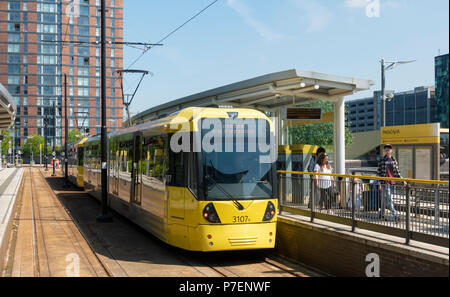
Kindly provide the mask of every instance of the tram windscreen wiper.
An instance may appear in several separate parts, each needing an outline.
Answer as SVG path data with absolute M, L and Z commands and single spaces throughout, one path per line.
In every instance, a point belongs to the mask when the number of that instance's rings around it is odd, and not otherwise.
M 226 196 L 232 201 L 235 203 L 239 210 L 244 210 L 244 206 L 238 201 L 234 199 L 230 193 L 228 192 L 219 184 L 212 178 L 207 174 L 206 173 L 205 178 L 206 178 L 210 181 Z
M 214 178 L 210 177 L 208 173 L 206 173 L 205 176 L 205 178 L 212 182 L 217 188 L 237 206 L 239 210 L 244 210 L 244 207 L 240 202 L 233 198 L 233 196 L 222 187 Z M 209 160 L 212 168 L 215 169 L 215 168 L 213 165 L 211 160 Z

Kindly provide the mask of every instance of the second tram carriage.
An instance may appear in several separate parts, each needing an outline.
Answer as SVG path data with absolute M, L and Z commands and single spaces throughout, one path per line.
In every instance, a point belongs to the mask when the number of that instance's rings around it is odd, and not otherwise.
M 275 132 L 273 124 L 268 117 L 259 111 L 247 109 L 186 108 L 165 118 L 124 129 L 110 135 L 109 140 L 108 177 L 109 207 L 121 214 L 169 244 L 186 250 L 213 251 L 274 248 L 276 235 L 277 183 L 275 161 L 268 146 Z M 81 173 L 85 190 L 97 199 L 101 199 L 101 160 L 100 137 L 96 136 L 70 146 L 70 174 L 73 181 L 79 180 Z

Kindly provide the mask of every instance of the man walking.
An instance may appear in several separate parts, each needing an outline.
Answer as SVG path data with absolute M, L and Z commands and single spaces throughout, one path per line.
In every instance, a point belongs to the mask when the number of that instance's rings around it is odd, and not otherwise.
M 402 178 L 400 170 L 398 166 L 398 162 L 392 155 L 392 145 L 386 144 L 384 147 L 384 151 L 385 155 L 379 163 L 377 171 L 377 175 L 380 177 L 387 177 Z M 394 207 L 394 204 L 392 198 L 393 187 L 397 182 L 388 180 L 380 183 L 384 185 L 383 190 L 380 184 L 380 190 L 382 190 L 381 210 L 378 218 L 385 220 L 384 216 L 386 207 L 391 211 L 394 216 L 395 222 L 399 224 L 400 219 L 398 214 Z M 406 186 L 406 182 L 403 182 L 404 186 Z

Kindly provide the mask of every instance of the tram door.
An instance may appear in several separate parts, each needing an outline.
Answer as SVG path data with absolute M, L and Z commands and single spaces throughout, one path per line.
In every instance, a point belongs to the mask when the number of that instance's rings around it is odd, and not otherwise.
M 142 138 L 143 138 L 141 134 L 135 134 L 133 140 L 133 144 L 132 175 L 132 179 L 133 183 L 131 189 L 131 201 L 137 205 L 141 205 L 142 197 L 142 142 Z
M 119 149 L 117 152 L 116 150 L 115 160 L 113 170 L 113 194 L 118 195 L 119 195 L 119 183 L 120 165 L 121 152 Z

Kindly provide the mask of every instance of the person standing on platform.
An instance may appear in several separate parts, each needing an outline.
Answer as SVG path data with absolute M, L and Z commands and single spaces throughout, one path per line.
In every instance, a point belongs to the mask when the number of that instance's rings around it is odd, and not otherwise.
M 320 156 L 326 154 L 326 152 L 325 148 L 321 147 L 320 146 L 316 152 L 316 155 L 311 158 L 308 168 L 308 172 L 314 172 L 314 169 Z
M 325 148 L 321 147 L 320 146 L 316 152 L 315 156 L 312 157 L 310 161 L 307 170 L 308 168 L 308 172 L 314 172 L 315 167 L 320 156 L 326 154 L 326 152 Z M 314 192 L 315 196 L 314 194 L 315 199 L 314 200 L 316 206 L 319 200 L 318 195 L 319 197 L 318 192 L 315 187 L 312 187 L 310 190 L 310 199 L 313 195 Z M 313 180 L 315 176 L 311 175 L 310 175 L 310 179 Z M 308 202 L 308 207 L 311 208 L 311 198 L 309 204 Z
M 316 175 L 314 176 L 316 188 L 320 188 L 320 196 L 319 205 L 320 209 L 326 209 L 329 214 L 332 204 L 332 190 L 334 182 L 333 176 L 327 175 Z M 318 162 L 314 168 L 314 172 L 328 174 L 332 174 L 332 169 L 329 163 L 328 156 L 327 154 L 324 154 L 319 157 Z
M 386 144 L 384 147 L 384 151 L 385 155 L 379 163 L 377 171 L 377 175 L 380 177 L 387 177 L 402 178 L 400 170 L 398 164 L 397 160 L 392 156 L 392 145 Z M 392 193 L 396 182 L 387 180 L 388 181 L 381 181 L 379 188 L 382 192 L 381 207 L 379 218 L 385 220 L 385 209 L 386 207 L 391 211 L 394 216 L 395 223 L 400 223 L 400 219 L 397 211 L 395 210 L 394 205 L 392 198 Z M 404 186 L 406 186 L 406 182 L 403 182 Z

